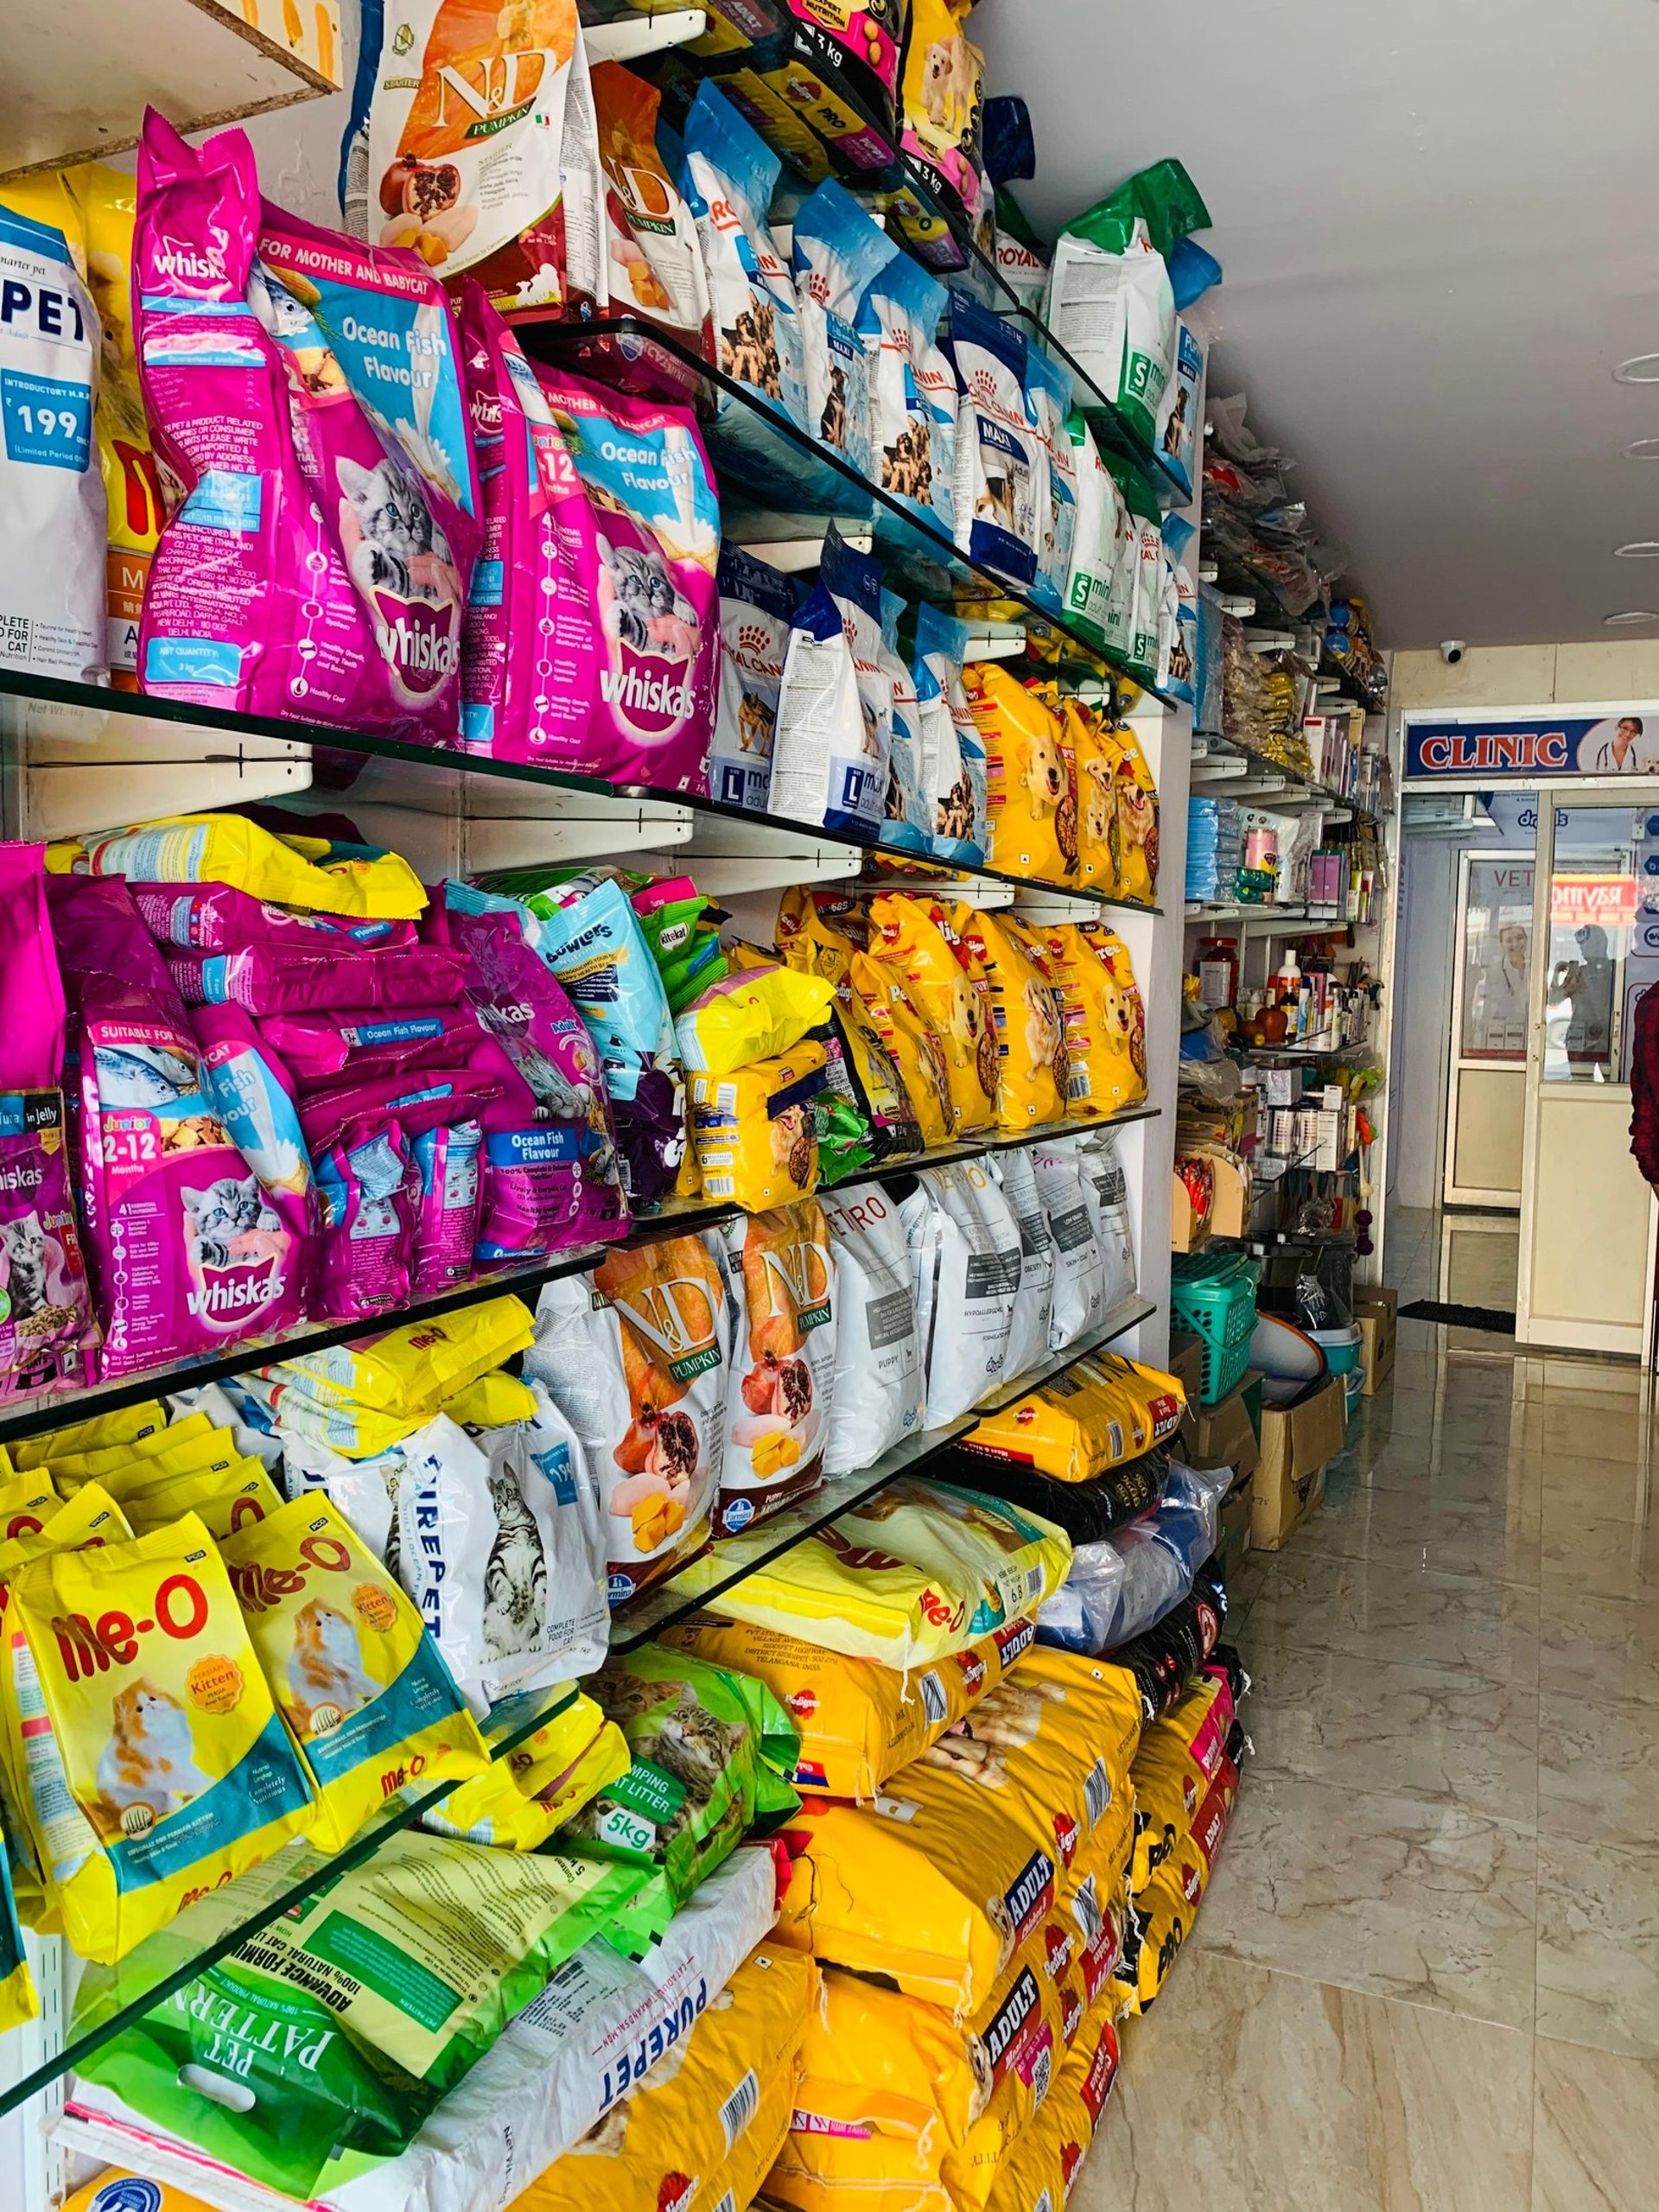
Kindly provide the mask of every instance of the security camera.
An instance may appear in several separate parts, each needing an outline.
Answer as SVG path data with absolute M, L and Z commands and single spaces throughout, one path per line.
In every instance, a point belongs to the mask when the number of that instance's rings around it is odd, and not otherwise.
M 1440 648 L 1443 661 L 1447 664 L 1455 666 L 1463 660 L 1467 648 L 1464 640 L 1449 639 L 1442 642 Z

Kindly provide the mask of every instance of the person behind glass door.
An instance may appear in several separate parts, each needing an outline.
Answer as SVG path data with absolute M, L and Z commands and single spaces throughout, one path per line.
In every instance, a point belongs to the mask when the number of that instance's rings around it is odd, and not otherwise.
M 1523 1050 L 1529 966 L 1529 931 L 1518 922 L 1502 925 L 1497 933 L 1497 958 L 1484 959 L 1477 973 L 1470 1028 L 1478 1050 L 1489 1052 Z

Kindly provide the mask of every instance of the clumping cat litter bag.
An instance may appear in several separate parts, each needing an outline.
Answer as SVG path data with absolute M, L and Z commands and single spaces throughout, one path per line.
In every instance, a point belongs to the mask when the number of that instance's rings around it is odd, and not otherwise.
M 0 563 L 0 664 L 73 681 L 101 681 L 106 668 L 105 600 L 105 497 L 92 446 L 93 382 L 100 323 L 60 231 L 0 207 L 0 285 L 6 308 L 0 318 L 0 368 L 7 394 L 5 435 L 0 454 L 0 502 L 8 519 L 7 550 Z
M 164 526 L 150 572 L 138 652 L 144 690 L 232 711 L 319 721 L 454 746 L 459 735 L 461 626 L 480 534 L 478 497 L 453 320 L 441 285 L 418 257 L 369 248 L 289 217 L 259 199 L 253 151 L 241 131 L 224 131 L 197 151 L 152 110 L 141 142 L 134 273 L 140 371 L 158 452 L 185 490 L 184 501 Z

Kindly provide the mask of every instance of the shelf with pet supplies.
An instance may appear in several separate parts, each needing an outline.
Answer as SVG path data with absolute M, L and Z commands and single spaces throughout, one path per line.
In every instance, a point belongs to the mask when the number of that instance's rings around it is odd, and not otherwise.
M 75 2069 L 149 2009 L 184 1989 L 218 1962 L 354 1868 L 371 1861 L 390 1839 L 431 1812 L 454 1786 L 448 1782 L 423 1790 L 410 1785 L 341 1851 L 326 1855 L 304 1844 L 291 1844 L 264 1866 L 191 1904 L 113 1966 L 88 1966 L 81 1976 L 73 2019 L 59 2050 L 0 2092 L 1 2118 Z M 989 1393 L 973 1414 L 905 1439 L 870 1467 L 840 1476 L 742 1539 L 715 1542 L 695 1566 L 643 1592 L 613 1617 L 611 1650 L 625 1653 L 651 1640 L 906 1475 L 922 1472 L 972 1429 L 979 1414 L 999 1410 L 1125 1334 L 1156 1311 L 1152 1300 L 1127 1298 L 1076 1343 Z M 492 1758 L 499 1762 L 523 1745 L 575 1697 L 581 1685 L 567 1683 L 502 1700 L 480 1725 Z

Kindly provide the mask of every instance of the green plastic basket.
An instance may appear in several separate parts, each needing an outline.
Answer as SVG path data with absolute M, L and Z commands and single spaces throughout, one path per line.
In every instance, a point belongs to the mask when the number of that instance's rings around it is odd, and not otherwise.
M 1258 1262 L 1237 1252 L 1177 1255 L 1173 1262 L 1172 1317 L 1176 1325 L 1198 1337 L 1202 1349 L 1200 1402 L 1207 1407 L 1217 1403 L 1238 1386 L 1249 1368 L 1249 1347 L 1256 1320 L 1256 1290 L 1262 1268 Z

